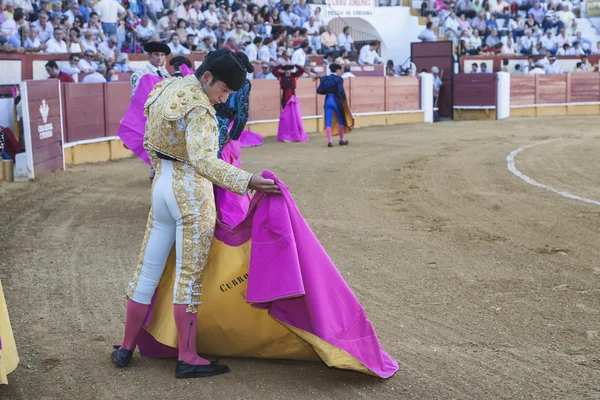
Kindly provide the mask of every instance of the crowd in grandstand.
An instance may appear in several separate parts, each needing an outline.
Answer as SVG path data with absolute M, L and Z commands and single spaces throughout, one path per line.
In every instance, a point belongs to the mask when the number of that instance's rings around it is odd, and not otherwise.
M 334 33 L 320 7 L 305 0 L 255 0 L 121 0 L 81 0 L 67 3 L 56 0 L 0 0 L 0 52 L 29 53 L 70 53 L 69 64 L 60 67 L 65 74 L 89 73 L 97 72 L 109 79 L 117 72 L 129 72 L 128 54 L 141 53 L 144 44 L 150 41 L 166 42 L 174 55 L 202 55 L 218 48 L 244 51 L 257 67 L 257 78 L 275 78 L 271 72 L 274 66 L 288 63 L 304 66 L 306 76 L 314 75 L 310 56 L 323 57 L 325 64 L 329 62 L 369 64 L 383 63 L 377 52 L 378 42 L 356 46 L 349 26 L 338 34 Z
M 525 55 L 541 58 L 537 70 L 532 57 L 527 64 L 509 72 L 518 73 L 541 73 L 561 73 L 565 72 L 556 61 L 556 56 L 574 56 L 581 57 L 581 62 L 575 67 L 575 71 L 583 71 L 592 70 L 586 56 L 592 54 L 600 54 L 600 42 L 594 43 L 577 31 L 577 18 L 580 14 L 581 4 L 580 0 L 515 0 L 511 1 L 499 0 L 463 0 L 447 2 L 438 0 L 423 2 L 421 12 L 428 20 L 427 27 L 418 35 L 421 41 L 436 41 L 438 37 L 434 29 L 439 26 L 439 32 L 455 43 L 458 55 L 504 55 L 508 56 Z M 478 68 L 468 72 L 481 73 Z

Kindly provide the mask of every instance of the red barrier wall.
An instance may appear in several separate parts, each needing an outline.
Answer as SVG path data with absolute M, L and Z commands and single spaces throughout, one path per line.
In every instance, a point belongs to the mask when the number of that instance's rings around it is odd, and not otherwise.
M 479 107 L 496 106 L 497 100 L 497 79 L 496 74 L 456 74 L 453 76 L 454 94 L 454 108 L 467 107 Z
M 524 106 L 528 105 L 600 102 L 600 73 L 569 73 L 560 75 L 511 75 L 511 106 Z
M 63 155 L 61 127 L 59 91 L 59 81 L 53 79 L 32 84 L 28 81 L 26 84 L 28 107 L 28 113 L 30 140 L 30 152 L 33 163 L 33 170 L 36 176 L 63 168 Z
M 98 138 L 106 136 L 106 128 L 104 90 L 105 84 L 89 83 L 77 83 L 75 84 L 62 84 L 65 121 L 65 142 L 71 142 Z

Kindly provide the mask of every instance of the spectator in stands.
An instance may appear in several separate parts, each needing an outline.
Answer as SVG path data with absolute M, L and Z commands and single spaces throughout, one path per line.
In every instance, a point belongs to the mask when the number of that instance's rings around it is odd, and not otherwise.
M 522 36 L 524 35 L 525 27 L 525 22 L 521 17 L 521 16 L 517 14 L 514 19 L 509 22 L 509 27 L 510 31 L 512 31 L 513 36 L 516 40 Z
M 96 45 L 94 39 L 94 33 L 90 30 L 86 30 L 84 34 L 84 37 L 80 42 L 81 47 L 84 52 L 89 51 L 93 52 L 93 54 L 97 54 L 97 50 Z
M 354 46 L 354 41 L 351 35 L 351 28 L 348 26 L 344 27 L 344 28 L 342 33 L 340 33 L 337 39 L 338 45 L 340 50 L 344 49 L 350 53 L 352 53 L 355 51 Z
M 492 14 L 486 22 L 486 34 L 489 35 L 494 30 L 498 31 L 499 27 L 497 21 L 496 22 L 496 17 Z
M 306 64 L 306 57 L 310 46 L 308 41 L 304 41 L 298 49 L 293 52 L 291 60 L 292 64 L 297 65 L 304 67 Z
M 321 34 L 320 39 L 321 47 L 323 54 L 331 51 L 338 50 L 338 44 L 336 35 L 334 34 L 330 25 L 326 25 L 326 31 Z
M 532 30 L 528 28 L 525 32 L 525 35 L 521 37 L 519 41 L 520 49 L 520 53 L 524 55 L 526 55 L 531 54 L 536 42 L 532 35 Z
M 186 22 L 193 20 L 197 20 L 198 16 L 197 12 L 194 8 L 195 1 L 187 0 L 178 6 L 176 10 L 176 19 Z M 179 20 L 177 24 L 179 25 Z
M 554 5 L 555 4 L 551 3 L 548 5 L 548 9 L 545 13 L 545 15 L 541 25 L 542 28 L 544 33 L 548 32 L 547 31 L 552 29 L 557 26 L 556 16 L 555 13 Z
M 169 10 L 166 15 L 165 15 L 158 20 L 156 30 L 155 32 L 160 34 L 161 36 L 165 35 L 172 30 L 177 29 L 177 19 L 174 10 Z
M 211 36 L 214 42 L 218 39 L 213 28 L 218 25 L 211 22 L 207 21 L 205 27 L 200 30 L 200 38 L 205 38 L 203 37 Z
M 73 25 L 75 21 L 75 17 L 79 15 L 80 17 L 81 13 L 79 9 L 79 4 L 75 1 L 76 2 L 71 2 L 71 3 L 68 10 L 64 13 L 65 17 L 67 18 L 70 25 Z
M 487 69 L 487 63 L 483 62 L 482 62 L 480 66 L 480 73 L 485 74 L 490 74 L 494 72 L 492 71 Z
M 58 28 L 53 31 L 53 38 L 46 42 L 47 47 L 46 50 L 47 53 L 68 53 L 68 49 L 67 45 L 63 39 L 64 33 L 62 29 Z
M 242 3 L 239 10 L 234 14 L 233 18 L 233 22 L 238 23 L 244 24 L 245 23 L 249 23 L 249 24 L 254 22 L 252 15 L 248 12 L 246 4 Z
M 516 64 L 514 68 L 513 74 L 523 74 L 523 73 L 522 69 L 521 64 Z
M 328 25 L 328 19 L 322 12 L 322 11 L 321 7 L 316 7 L 314 11 L 314 15 L 317 23 L 321 26 L 323 27 Z
M 93 40 L 95 44 L 98 44 L 105 40 L 106 38 L 102 29 L 102 25 L 100 22 L 98 15 L 94 12 L 90 13 L 90 18 L 87 24 L 84 25 L 85 32 L 93 32 Z
M 593 47 L 592 43 L 589 39 L 583 38 L 581 32 L 576 32 L 576 37 L 572 40 L 574 41 L 578 41 L 586 54 L 591 54 L 592 48 Z
M 223 47 L 232 51 L 237 52 L 235 51 L 240 51 L 240 49 L 235 38 L 232 36 L 233 37 L 229 37 L 226 43 Z
M 155 31 L 155 28 L 150 23 L 150 18 L 147 16 L 143 16 L 141 19 L 141 24 L 137 28 L 137 38 L 142 45 L 143 45 L 150 41 L 151 38 Z
M 69 74 L 60 71 L 56 61 L 48 61 L 45 65 L 46 70 L 49 75 L 49 79 L 57 79 L 64 83 L 74 83 L 73 77 Z
M 263 46 L 267 49 L 269 57 L 269 62 L 275 62 L 277 58 L 277 45 L 271 37 L 267 37 L 263 42 Z
M 479 72 L 479 67 L 477 63 L 472 63 L 472 67 L 470 72 L 468 73 L 474 74 L 478 74 Z
M 473 7 L 473 2 L 470 0 L 459 0 L 458 4 L 457 5 L 457 15 L 463 20 L 475 18 L 477 14 L 474 8 Z M 462 17 L 464 16 L 465 18 Z
M 581 57 L 581 61 L 582 65 L 581 67 L 583 72 L 593 71 L 593 66 L 589 63 L 587 55 L 584 55 Z
M 190 50 L 186 49 L 183 45 L 182 47 L 180 36 L 176 34 L 173 34 L 169 43 L 168 44 L 172 54 L 177 55 L 187 55 L 191 54 Z
M 217 26 L 219 23 L 219 17 L 216 11 L 216 7 L 214 3 L 211 3 L 208 8 L 203 14 L 204 14 L 205 22 Z M 252 17 L 249 22 L 247 20 L 246 22 L 251 23 L 254 22 Z
M 581 56 L 585 54 L 578 41 L 574 41 L 573 44 L 573 45 L 568 54 L 568 55 L 573 56 Z
M 433 30 L 433 23 L 431 22 L 427 22 L 426 28 L 419 34 L 418 39 L 419 39 L 423 42 L 433 42 L 437 41 L 437 36 Z
M 106 83 L 107 81 L 105 75 L 107 71 L 107 67 L 103 64 L 100 64 L 97 70 L 91 74 L 87 75 L 83 78 L 82 83 Z
M 280 15 L 283 26 L 285 27 L 289 35 L 291 32 L 291 28 L 297 26 L 301 20 L 300 18 L 291 11 L 291 5 L 286 3 L 283 7 L 283 11 L 281 11 Z
M 547 50 L 555 54 L 557 50 L 557 43 L 556 39 L 553 35 L 551 30 L 547 30 L 545 35 L 540 38 L 540 42 L 545 50 Z
M 108 58 L 111 54 L 115 60 L 119 51 L 117 45 L 118 41 L 116 36 L 111 36 L 105 41 L 101 43 L 97 46 L 98 52 L 106 58 Z M 105 1 L 107 0 L 102 0 Z
M 355 62 L 351 61 L 347 58 L 348 56 L 348 54 L 346 50 L 342 50 L 336 55 L 338 55 L 334 62 L 340 65 L 351 64 L 355 64 Z
M 105 34 L 110 36 L 116 34 L 117 24 L 120 20 L 124 20 L 127 16 L 127 13 L 124 7 L 118 2 L 114 0 L 100 0 L 94 7 L 94 12 L 97 14 L 102 25 L 102 29 Z
M 194 52 L 198 49 L 199 52 L 198 46 L 195 44 L 196 38 L 196 36 L 192 34 L 188 34 L 186 37 L 186 41 L 181 45 L 190 51 L 190 52 Z
M 572 31 L 576 31 L 577 25 L 576 18 L 573 12 L 569 11 L 568 5 L 563 5 L 562 10 L 557 12 L 556 15 L 558 28 L 560 31 L 563 27 L 567 29 L 572 29 Z
M 494 29 L 495 30 L 492 30 L 490 35 L 486 38 L 486 45 L 491 48 L 495 48 L 497 44 L 501 43 L 500 39 L 498 35 L 498 30 Z
M 242 23 L 238 22 L 236 25 L 235 31 L 231 33 L 230 37 L 234 38 L 236 42 L 236 45 L 239 46 L 245 43 L 249 38 L 249 33 L 245 31 L 242 29 L 243 25 Z
M 503 45 L 501 54 L 502 53 L 504 55 L 514 55 L 517 53 L 514 45 L 512 39 L 508 39 L 506 43 L 506 44 Z
M 267 63 L 262 63 L 261 66 L 261 70 L 257 72 L 254 78 L 255 79 L 266 79 L 267 76 L 270 72 L 269 64 Z
M 177 22 L 175 33 L 181 38 L 183 38 L 187 37 L 187 24 L 186 20 L 182 19 L 178 19 Z
M 0 53 L 24 53 L 25 49 L 22 47 L 15 47 L 7 43 L 6 38 L 5 40 L 4 36 L 0 35 Z
M 467 22 L 466 16 L 465 14 L 461 14 L 459 20 L 458 19 L 459 30 L 462 34 L 462 32 L 466 32 L 470 35 L 471 31 L 472 33 L 472 28 L 469 22 L 468 20 Z
M 71 28 L 69 33 L 69 37 L 67 41 L 67 45 L 69 50 L 69 53 L 73 53 L 80 54 L 83 52 L 82 46 L 80 45 L 79 41 L 81 34 L 79 29 L 77 28 Z
M 561 65 L 556 61 L 556 57 L 555 56 L 551 56 L 550 58 L 549 56 L 549 64 L 547 64 L 544 68 L 546 74 L 562 74 L 565 72 L 564 71 Z
M 504 21 L 503 27 L 507 27 L 511 16 L 511 9 L 510 4 L 502 0 L 496 0 L 492 2 L 489 10 L 496 19 L 503 19 Z
M 533 14 L 530 14 L 525 22 L 525 30 L 527 31 L 528 29 L 531 30 L 533 35 L 538 36 L 538 32 L 540 32 L 540 26 L 534 17 Z
M 115 70 L 119 72 L 133 72 L 133 69 L 129 63 L 128 54 L 126 53 L 122 53 L 118 55 L 116 62 L 114 66 Z
M 27 52 L 40 52 L 46 50 L 46 44 L 41 42 L 39 38 L 39 30 L 37 26 L 32 26 L 30 30 L 30 34 L 28 38 L 26 38 L 24 46 Z
M 344 73 L 341 75 L 342 79 L 356 78 L 356 77 L 351 71 L 351 66 L 347 64 L 343 66 L 344 70 Z M 392 67 L 392 73 L 394 73 L 393 68 L 393 64 Z M 394 76 L 393 74 L 392 76 Z
M 160 17 L 161 19 L 164 9 L 164 4 L 162 0 L 146 0 L 146 13 L 148 17 L 152 20 L 153 24 L 157 24 Z
M 3 13 L 4 20 L 13 20 L 14 18 L 14 4 L 12 0 L 6 0 L 2 5 L 4 6 Z
M 583 68 L 582 67 L 582 62 L 577 62 L 575 67 L 574 72 L 584 72 Z
M 459 28 L 459 21 L 455 13 L 453 11 L 449 17 L 445 19 L 444 24 L 445 31 L 448 38 L 450 40 L 456 45 L 458 44 Z
M 1 34 L 3 34 L 5 38 L 9 38 L 14 35 L 18 34 L 18 28 L 24 24 L 25 24 L 25 14 L 21 8 L 17 8 L 14 13 L 14 19 L 8 19 L 2 23 L 1 28 Z
M 528 74 L 544 74 L 547 72 L 545 72 L 543 64 L 539 61 L 538 61 L 532 66 L 533 67 L 529 69 Z
M 308 21 L 304 23 L 303 28 L 307 30 L 307 34 L 312 47 L 319 53 L 321 52 L 321 45 L 320 36 L 321 34 L 320 29 L 320 25 L 317 23 L 315 18 L 312 15 L 308 20 Z
M 474 30 L 467 47 L 467 54 L 472 55 L 478 55 L 480 52 L 481 47 L 483 43 L 478 30 Z
M 560 29 L 560 33 L 556 36 L 557 47 L 559 48 L 563 47 L 565 43 L 570 45 L 571 41 L 569 37 L 566 33 L 566 29 L 563 27 L 564 28 Z
M 536 21 L 538 25 L 542 23 L 545 13 L 543 9 L 541 8 L 541 4 L 539 1 L 535 1 L 537 2 L 534 2 L 533 7 L 530 8 L 528 12 L 528 16 L 533 16 L 534 20 Z
M 75 75 L 81 73 L 81 69 L 79 67 L 80 58 L 79 54 L 71 54 L 69 58 L 69 63 L 60 68 L 61 71 L 67 73 L 71 75 Z
M 31 24 L 39 29 L 39 39 L 41 42 L 45 42 L 50 39 L 53 35 L 53 28 L 51 23 L 49 23 L 49 16 L 47 11 L 41 11 L 38 16 L 38 20 L 37 20 Z
M 98 64 L 93 60 L 94 58 L 95 53 L 94 53 L 90 50 L 85 50 L 84 55 L 84 57 L 80 59 L 78 66 L 81 71 L 85 73 L 90 73 L 96 71 Z
M 198 48 L 198 50 L 202 53 L 206 54 L 207 53 L 216 50 L 212 36 L 207 36 L 203 38 L 203 40 L 199 43 Z
M 378 44 L 376 41 L 373 41 L 363 46 L 360 51 L 358 63 L 362 65 L 380 64 L 384 63 L 380 57 L 377 52 Z
M 486 21 L 487 23 L 485 12 L 480 12 L 471 22 L 471 24 L 473 31 L 478 31 L 479 35 L 483 37 L 485 35 L 487 28 Z
M 303 26 L 309 19 L 312 15 L 312 11 L 310 7 L 306 4 L 308 2 L 305 0 L 299 0 L 298 4 L 294 7 L 293 12 L 296 15 L 300 18 L 300 21 L 297 26 Z

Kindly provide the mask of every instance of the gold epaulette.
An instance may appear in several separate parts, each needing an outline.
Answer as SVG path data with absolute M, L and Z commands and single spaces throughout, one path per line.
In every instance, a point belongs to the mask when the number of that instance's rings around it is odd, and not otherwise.
M 172 121 L 180 119 L 190 112 L 194 108 L 200 106 L 206 109 L 213 118 L 215 118 L 215 111 L 197 79 L 192 75 L 182 78 L 168 78 L 156 85 L 150 94 L 145 104 L 145 113 L 147 113 L 148 108 L 157 101 L 160 103 L 163 114 L 163 119 Z

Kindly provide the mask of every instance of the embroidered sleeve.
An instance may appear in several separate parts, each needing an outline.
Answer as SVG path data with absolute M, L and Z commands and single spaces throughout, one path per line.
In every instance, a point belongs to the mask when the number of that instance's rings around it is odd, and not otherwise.
M 249 100 L 251 85 L 247 82 L 239 91 L 235 93 L 235 113 L 234 124 L 229 134 L 233 140 L 238 140 L 248 120 Z
M 186 118 L 186 139 L 188 156 L 188 160 L 194 167 L 199 174 L 217 185 L 235 193 L 243 195 L 248 191 L 248 187 L 252 174 L 237 168 L 217 158 L 218 147 L 218 133 L 216 121 L 207 111 L 201 107 L 197 107 L 190 112 Z

